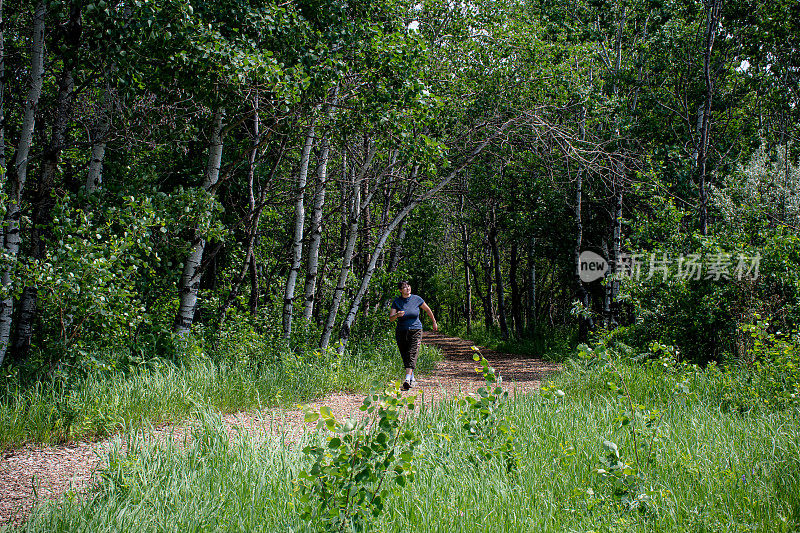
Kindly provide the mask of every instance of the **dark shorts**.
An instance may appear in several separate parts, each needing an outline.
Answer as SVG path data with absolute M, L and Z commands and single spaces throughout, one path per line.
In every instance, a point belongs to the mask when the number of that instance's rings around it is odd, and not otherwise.
M 395 335 L 398 348 L 402 357 L 405 368 L 415 369 L 419 348 L 421 343 L 422 329 L 396 329 Z

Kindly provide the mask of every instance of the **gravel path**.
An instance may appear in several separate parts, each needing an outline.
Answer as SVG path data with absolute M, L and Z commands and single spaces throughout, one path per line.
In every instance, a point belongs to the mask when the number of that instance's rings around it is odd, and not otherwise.
M 0 459 L 0 527 L 21 524 L 37 501 L 59 498 L 68 491 L 81 492 L 87 489 L 94 472 L 101 463 L 111 444 L 110 439 L 99 442 L 80 442 L 54 446 L 29 445 L 5 452 Z M 483 383 L 482 375 L 476 373 L 471 342 L 426 331 L 422 342 L 441 348 L 444 357 L 431 375 L 419 377 L 417 392 L 427 405 L 434 405 L 444 398 L 461 393 L 475 392 Z M 231 436 L 243 429 L 254 433 L 285 434 L 287 440 L 296 441 L 303 432 L 313 429 L 314 425 L 304 423 L 302 412 L 296 409 L 273 409 L 256 412 L 242 412 L 223 416 Z M 558 370 L 560 366 L 534 357 L 505 354 L 482 348 L 482 353 L 501 376 L 509 390 L 521 393 L 537 388 L 545 373 Z M 339 419 L 350 417 L 363 402 L 363 394 L 334 393 L 311 404 L 329 406 Z M 187 425 L 158 427 L 150 434 L 157 439 L 173 438 L 182 440 L 189 432 Z

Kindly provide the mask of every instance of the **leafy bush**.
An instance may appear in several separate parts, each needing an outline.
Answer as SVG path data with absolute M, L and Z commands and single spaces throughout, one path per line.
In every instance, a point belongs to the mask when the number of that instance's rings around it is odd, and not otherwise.
M 516 444 L 517 427 L 506 416 L 502 416 L 502 410 L 508 399 L 508 391 L 502 389 L 502 378 L 496 374 L 494 369 L 482 355 L 477 347 L 473 346 L 473 359 L 482 366 L 476 368 L 476 372 L 481 373 L 485 381 L 485 386 L 478 389 L 477 395 L 468 395 L 458 398 L 457 402 L 460 407 L 458 421 L 470 441 L 476 445 L 478 454 L 468 456 L 474 461 L 499 458 L 503 463 L 508 474 L 518 474 L 520 456 Z
M 412 463 L 415 447 L 420 441 L 414 432 L 405 428 L 405 410 L 414 410 L 416 395 L 403 397 L 398 381 L 389 388 L 374 384 L 372 391 L 364 400 L 361 410 L 372 416 L 360 419 L 351 419 L 344 422 L 337 421 L 326 405 L 317 412 L 306 407 L 306 423 L 319 420 L 318 428 L 330 430 L 334 435 L 327 438 L 324 446 L 308 445 L 302 452 L 312 460 L 311 468 L 300 471 L 295 481 L 300 516 L 312 527 L 327 531 L 361 531 L 369 520 L 379 515 L 384 509 L 384 502 L 396 487 L 403 487 L 415 478 Z

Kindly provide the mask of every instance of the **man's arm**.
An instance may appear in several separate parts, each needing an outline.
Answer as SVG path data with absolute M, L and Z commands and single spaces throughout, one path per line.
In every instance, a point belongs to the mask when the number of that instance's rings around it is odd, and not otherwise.
M 432 327 L 433 331 L 438 331 L 438 325 L 436 319 L 435 319 L 432 311 L 426 303 L 424 303 L 419 307 L 422 309 L 426 312 L 430 319 L 432 323 Z

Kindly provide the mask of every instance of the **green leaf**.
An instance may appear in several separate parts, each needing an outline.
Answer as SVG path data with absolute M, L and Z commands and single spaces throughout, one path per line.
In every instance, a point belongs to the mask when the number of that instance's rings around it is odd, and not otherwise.
M 615 443 L 608 440 L 604 440 L 603 445 L 603 446 L 608 452 L 614 454 L 618 459 L 619 457 L 619 453 L 617 445 Z

